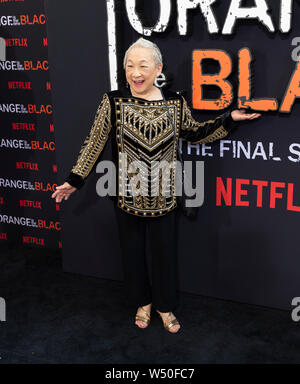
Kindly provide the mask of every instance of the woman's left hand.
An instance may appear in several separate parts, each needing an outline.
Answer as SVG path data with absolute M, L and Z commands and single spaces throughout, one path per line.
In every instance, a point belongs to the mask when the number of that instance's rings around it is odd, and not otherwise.
M 238 110 L 234 110 L 231 112 L 231 116 L 234 121 L 252 120 L 257 118 L 261 116 L 261 114 L 259 113 L 246 113 L 246 109 L 236 109 Z

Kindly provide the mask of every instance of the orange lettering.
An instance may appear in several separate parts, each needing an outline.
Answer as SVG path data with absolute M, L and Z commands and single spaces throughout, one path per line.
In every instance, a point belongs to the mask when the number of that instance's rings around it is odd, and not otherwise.
M 216 110 L 224 109 L 230 105 L 233 99 L 233 95 L 232 86 L 228 80 L 224 80 L 231 74 L 232 65 L 230 56 L 223 51 L 217 50 L 195 50 L 193 53 L 193 108 L 197 109 Z M 214 85 L 222 90 L 222 94 L 218 100 L 203 100 L 202 96 L 202 87 L 205 85 Z M 201 66 L 204 59 L 213 59 L 219 62 L 220 66 L 220 73 L 212 75 L 204 75 Z
M 26 19 L 27 21 L 26 15 L 20 15 L 20 21 L 21 25 L 26 25 Z
M 300 81 L 300 61 L 298 61 L 296 65 L 296 68 L 292 76 L 291 80 L 289 84 L 282 103 L 280 109 L 281 112 L 291 112 L 291 109 L 296 97 L 300 97 L 300 85 L 299 87 Z
M 238 101 L 238 108 L 251 108 L 257 110 L 267 111 L 272 110 L 277 110 L 278 104 L 276 99 L 268 99 L 250 100 L 251 79 L 251 75 L 250 66 L 252 59 L 250 51 L 248 48 L 244 48 L 239 51 L 239 78 Z

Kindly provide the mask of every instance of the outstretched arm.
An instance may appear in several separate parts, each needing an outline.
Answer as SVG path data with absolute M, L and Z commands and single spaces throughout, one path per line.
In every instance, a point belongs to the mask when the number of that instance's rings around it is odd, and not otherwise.
M 81 147 L 76 163 L 73 167 L 64 184 L 57 187 L 56 190 L 51 197 L 56 198 L 56 202 L 60 202 L 64 199 L 67 200 L 71 193 L 72 193 L 83 186 L 87 177 L 88 177 L 104 147 L 107 141 L 111 127 L 111 108 L 109 98 L 105 93 L 97 109 L 93 124 L 90 131 Z
M 247 114 L 241 109 L 230 110 L 220 115 L 214 119 L 202 122 L 196 121 L 192 116 L 191 111 L 184 97 L 182 97 L 183 101 L 182 120 L 180 135 L 181 137 L 194 144 L 198 143 L 201 144 L 212 142 L 221 139 L 227 135 L 231 129 L 238 125 L 238 121 L 251 120 L 261 116 L 259 113 Z
M 81 148 L 76 162 L 69 175 L 66 180 L 69 184 L 77 188 L 81 188 L 96 162 L 104 147 L 107 141 L 111 127 L 110 114 L 111 110 L 109 98 L 107 94 L 104 94 L 101 102 L 97 109 L 93 124 L 90 131 L 85 140 Z

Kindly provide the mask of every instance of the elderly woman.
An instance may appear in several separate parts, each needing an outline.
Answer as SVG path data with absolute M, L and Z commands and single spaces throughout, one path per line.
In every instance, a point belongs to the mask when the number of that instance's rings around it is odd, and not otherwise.
M 161 74 L 163 66 L 161 53 L 158 47 L 150 41 L 140 38 L 128 48 L 124 58 L 124 68 L 126 73 L 127 87 L 114 91 L 104 93 L 96 113 L 93 125 L 81 148 L 77 161 L 67 178 L 65 183 L 57 187 L 52 196 L 58 202 L 68 199 L 73 192 L 82 187 L 87 177 L 95 166 L 109 136 L 113 138 L 113 153 L 114 161 L 117 166 L 119 186 L 114 206 L 118 226 L 126 291 L 129 299 L 138 307 L 134 323 L 141 328 L 146 328 L 149 324 L 152 304 L 161 316 L 165 329 L 173 334 L 179 331 L 180 325 L 173 312 L 179 304 L 176 235 L 176 214 L 178 205 L 176 199 L 173 174 L 171 171 L 171 194 L 165 195 L 160 187 L 159 192 L 151 194 L 151 179 L 146 171 L 154 167 L 153 163 L 165 161 L 172 164 L 176 159 L 178 138 L 181 137 L 193 143 L 207 143 L 225 137 L 233 126 L 233 121 L 251 120 L 261 116 L 257 113 L 246 114 L 244 110 L 228 111 L 215 119 L 204 122 L 195 122 L 185 99 L 176 92 L 166 91 L 162 94 L 161 90 L 154 85 L 155 79 Z M 124 166 L 127 172 L 129 164 L 137 160 L 141 161 L 145 168 L 141 170 L 143 177 L 147 180 L 141 193 L 121 193 L 120 184 L 124 182 Z M 145 254 L 146 232 L 148 228 L 152 260 L 152 285 L 150 281 Z M 121 154 L 126 156 L 125 166 L 121 160 Z

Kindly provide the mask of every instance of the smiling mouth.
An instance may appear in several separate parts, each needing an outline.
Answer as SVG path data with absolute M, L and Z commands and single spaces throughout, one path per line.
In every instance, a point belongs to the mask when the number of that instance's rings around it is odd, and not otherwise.
M 136 86 L 140 86 L 144 84 L 144 80 L 139 80 L 141 81 L 133 81 L 133 84 Z

